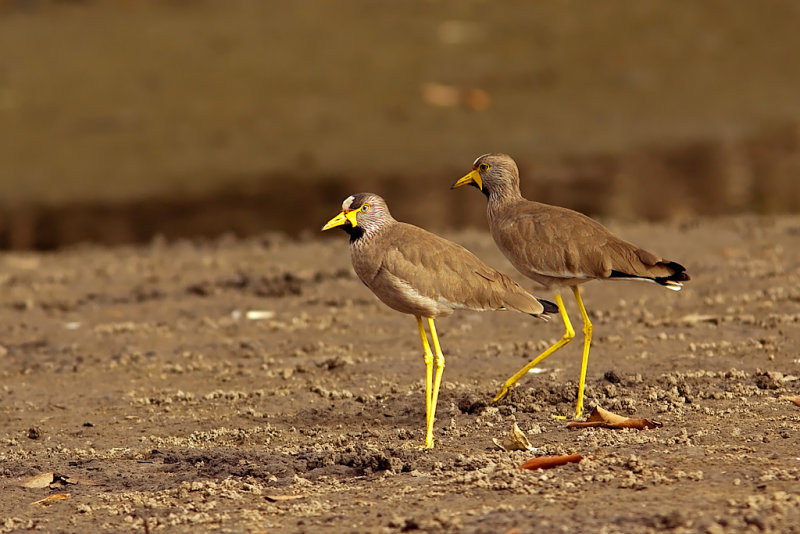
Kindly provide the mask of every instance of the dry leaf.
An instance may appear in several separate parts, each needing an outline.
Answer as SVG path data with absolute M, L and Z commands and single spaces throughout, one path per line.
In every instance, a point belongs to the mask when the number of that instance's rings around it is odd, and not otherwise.
M 52 472 L 47 472 L 36 475 L 20 480 L 19 486 L 29 488 L 42 488 L 49 487 L 54 489 L 61 486 L 82 484 L 80 485 L 100 485 L 88 479 L 80 477 L 75 477 Z
M 55 486 L 62 485 L 75 485 L 79 483 L 78 479 L 75 479 L 67 475 L 63 475 L 58 473 L 53 473 L 53 478 L 52 482 L 50 486 L 51 488 Z
M 64 493 L 59 494 L 53 494 L 43 499 L 35 501 L 30 504 L 39 504 L 48 505 L 60 500 L 69 499 L 71 494 Z
M 265 499 L 271 502 L 280 502 L 293 500 L 300 499 L 304 497 L 303 495 L 265 495 Z
M 599 407 L 595 407 L 587 421 L 583 422 L 570 422 L 566 424 L 567 428 L 576 428 L 599 427 L 615 429 L 631 428 L 638 429 L 650 429 L 662 427 L 662 423 L 646 419 L 632 418 L 621 416 L 608 411 Z
M 787 400 L 797 406 L 800 406 L 800 395 L 798 396 L 791 397 L 787 396 L 781 397 L 782 400 Z
M 583 458 L 583 456 L 579 454 L 572 454 L 570 455 L 561 455 L 553 456 L 535 457 L 528 460 L 521 464 L 519 468 L 528 470 L 545 469 L 552 468 L 570 463 L 579 463 Z
M 459 89 L 455 87 L 438 83 L 430 82 L 422 85 L 421 91 L 423 100 L 430 105 L 441 107 L 454 107 L 459 104 L 461 97 Z
M 440 107 L 455 107 L 462 106 L 473 111 L 485 111 L 491 104 L 491 96 L 484 90 L 476 88 L 470 89 L 462 89 L 454 86 L 432 82 L 422 84 L 421 89 L 422 99 L 429 105 Z
M 43 488 L 47 487 L 54 482 L 54 472 L 49 472 L 47 473 L 42 473 L 27 478 L 20 481 L 20 486 L 27 488 Z
M 690 314 L 681 318 L 682 322 L 688 325 L 695 325 L 699 323 L 704 323 L 706 322 L 715 324 L 719 324 L 719 318 L 713 315 L 695 314 Z
M 275 317 L 276 313 L 270 310 L 248 310 L 245 314 L 246 319 L 255 321 L 258 320 L 271 319 Z
M 465 92 L 463 96 L 463 105 L 467 108 L 473 111 L 482 111 L 487 110 L 491 103 L 491 99 L 488 93 L 481 89 L 470 89 Z
M 493 442 L 501 449 L 505 451 L 522 450 L 534 450 L 534 448 L 523 431 L 522 431 L 515 422 L 507 435 L 500 440 L 493 438 Z

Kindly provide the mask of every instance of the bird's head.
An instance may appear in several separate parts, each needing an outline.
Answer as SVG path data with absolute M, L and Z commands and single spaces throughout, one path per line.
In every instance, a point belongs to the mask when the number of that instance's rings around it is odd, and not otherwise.
M 370 193 L 360 193 L 347 197 L 342 204 L 342 211 L 323 226 L 322 231 L 337 227 L 340 227 L 348 233 L 353 241 L 367 234 L 373 233 L 378 230 L 393 219 L 384 200 L 380 196 Z
M 475 186 L 489 198 L 494 194 L 499 194 L 507 191 L 519 193 L 519 172 L 516 164 L 510 156 L 500 153 L 491 153 L 480 156 L 474 161 L 471 171 L 453 184 L 451 190 L 466 185 Z

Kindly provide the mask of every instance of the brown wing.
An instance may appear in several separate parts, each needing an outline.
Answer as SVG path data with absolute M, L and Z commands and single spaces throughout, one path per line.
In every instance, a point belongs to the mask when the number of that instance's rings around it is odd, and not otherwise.
M 560 278 L 606 278 L 623 275 L 631 277 L 658 278 L 672 276 L 675 271 L 672 264 L 647 251 L 617 237 L 599 223 L 580 213 L 564 208 L 528 201 L 523 201 L 507 206 L 499 213 L 493 214 L 492 232 L 500 247 L 519 270 L 523 265 L 539 274 Z
M 509 277 L 489 267 L 473 254 L 459 245 L 412 225 L 400 223 L 393 230 L 390 244 L 386 250 L 382 267 L 386 272 L 408 284 L 422 296 L 444 303 L 456 308 L 462 307 L 477 310 L 509 308 L 536 315 L 543 313 L 543 306 L 531 295 Z

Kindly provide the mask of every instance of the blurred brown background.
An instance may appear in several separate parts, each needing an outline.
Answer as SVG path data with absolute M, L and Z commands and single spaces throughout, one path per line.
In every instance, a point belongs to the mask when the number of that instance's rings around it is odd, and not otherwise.
M 147 241 L 158 233 L 169 238 L 236 233 L 242 235 L 271 230 L 315 234 L 348 194 L 369 189 L 386 197 L 396 217 L 437 230 L 464 225 L 484 226 L 485 199 L 473 191 L 449 191 L 449 185 L 469 170 L 474 157 L 493 150 L 513 154 L 523 171 L 523 193 L 529 198 L 565 205 L 595 215 L 623 218 L 667 218 L 706 214 L 797 212 L 800 201 L 800 2 L 771 0 L 756 2 L 587 1 L 513 2 L 422 0 L 399 2 L 361 1 L 94 1 L 0 0 L 0 247 L 48 249 L 83 241 L 114 243 Z

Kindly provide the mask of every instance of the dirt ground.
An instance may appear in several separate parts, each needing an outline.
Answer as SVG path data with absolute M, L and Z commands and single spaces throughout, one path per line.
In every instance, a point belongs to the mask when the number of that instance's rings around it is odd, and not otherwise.
M 0 530 L 158 532 L 213 530 L 223 532 L 800 532 L 800 462 L 797 435 L 800 409 L 782 397 L 800 394 L 800 216 L 736 217 L 654 224 L 609 222 L 614 232 L 685 264 L 694 278 L 680 294 L 637 283 L 590 283 L 584 293 L 596 329 L 587 382 L 587 405 L 659 420 L 664 427 L 651 430 L 568 429 L 555 415 L 569 415 L 574 407 L 581 340 L 576 340 L 543 364 L 543 373 L 526 376 L 507 401 L 492 407 L 491 399 L 501 382 L 562 333 L 558 320 L 543 323 L 512 312 L 460 313 L 437 322 L 447 361 L 435 430 L 436 449 L 420 450 L 424 432 L 424 369 L 414 321 L 383 306 L 352 274 L 343 233 L 296 241 L 278 234 L 169 244 L 159 239 L 144 247 L 75 248 L 53 253 L 9 253 L 0 257 L 0 467 Z M 496 267 L 514 274 L 484 230 L 448 234 Z M 523 471 L 517 467 L 531 456 L 580 452 L 583 462 L 545 471 Z M 537 450 L 504 452 L 493 445 L 516 422 Z M 32 476 L 65 480 L 40 488 L 21 487 Z M 573 302 L 567 304 L 575 321 L 579 321 Z
M 277 2 L 0 0 L 0 248 L 17 250 L 0 256 L 0 531 L 229 532 L 800 532 L 800 449 L 796 435 L 800 409 L 784 398 L 800 394 L 800 215 L 746 216 L 800 211 L 800 119 L 797 5 L 776 0 L 754 6 L 717 0 L 674 8 L 673 2 L 509 3 L 416 1 L 404 6 L 366 2 Z M 522 381 L 506 402 L 489 402 L 504 380 L 562 334 L 560 321 L 541 322 L 513 313 L 460 313 L 437 322 L 447 361 L 435 428 L 436 449 L 420 450 L 424 434 L 424 366 L 414 321 L 382 306 L 352 274 L 345 236 L 317 232 L 347 194 L 370 189 L 386 197 L 398 218 L 443 231 L 491 264 L 514 276 L 485 230 L 483 197 L 447 191 L 477 155 L 494 149 L 512 153 L 520 164 L 526 196 L 605 216 L 620 235 L 686 265 L 694 280 L 679 294 L 639 283 L 589 283 L 584 294 L 596 328 L 587 383 L 587 404 L 663 423 L 650 431 L 565 428 L 575 402 L 581 340 L 577 339 Z M 584 454 L 583 462 L 536 473 L 518 469 L 530 457 L 563 453 Z M 494 445 L 516 422 L 536 450 L 505 452 Z M 419 193 L 433 179 L 445 185 Z

